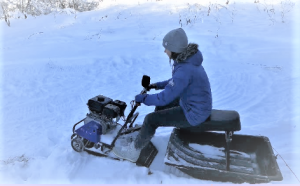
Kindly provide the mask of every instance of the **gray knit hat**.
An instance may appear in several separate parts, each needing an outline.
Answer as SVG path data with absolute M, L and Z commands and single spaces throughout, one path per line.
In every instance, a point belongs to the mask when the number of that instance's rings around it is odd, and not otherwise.
M 188 45 L 188 40 L 187 36 L 185 32 L 182 28 L 178 28 L 178 29 L 171 30 L 171 31 L 167 33 L 163 39 L 163 44 L 162 42 L 163 47 L 164 47 L 168 50 L 172 52 L 179 53 L 183 52 L 187 47 Z

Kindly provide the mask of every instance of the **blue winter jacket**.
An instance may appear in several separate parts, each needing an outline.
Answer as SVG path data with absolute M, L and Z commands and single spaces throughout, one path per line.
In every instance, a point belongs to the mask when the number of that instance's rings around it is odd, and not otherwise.
M 198 49 L 198 44 L 189 44 L 186 51 L 180 54 L 175 60 L 173 65 L 172 78 L 168 80 L 156 83 L 158 89 L 165 89 L 157 94 L 150 94 L 145 98 L 143 102 L 145 105 L 164 106 L 168 104 L 180 96 L 180 104 L 189 123 L 193 126 L 199 125 L 203 122 L 210 116 L 212 108 L 212 101 L 211 90 L 209 80 L 205 71 L 202 65 L 203 58 L 201 53 Z

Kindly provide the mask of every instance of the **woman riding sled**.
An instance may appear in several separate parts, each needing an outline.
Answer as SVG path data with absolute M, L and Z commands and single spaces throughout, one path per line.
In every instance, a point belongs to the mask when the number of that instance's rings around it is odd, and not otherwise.
M 131 138 L 121 137 L 116 141 L 116 145 L 113 149 L 114 154 L 119 157 L 134 162 L 136 162 L 143 148 L 148 145 L 155 132 L 158 127 L 171 127 L 191 129 L 201 125 L 210 115 L 212 110 L 212 100 L 210 84 L 206 73 L 202 65 L 203 59 L 202 53 L 198 49 L 198 44 L 188 43 L 188 39 L 186 33 L 182 28 L 178 28 L 167 33 L 163 39 L 162 44 L 169 59 L 174 61 L 172 73 L 172 78 L 168 80 L 151 84 L 150 87 L 163 90 L 159 93 L 155 94 L 142 94 L 136 95 L 135 100 L 138 103 L 142 103 L 148 106 L 156 106 L 155 112 L 148 114 L 145 118 L 142 126 L 136 138 Z

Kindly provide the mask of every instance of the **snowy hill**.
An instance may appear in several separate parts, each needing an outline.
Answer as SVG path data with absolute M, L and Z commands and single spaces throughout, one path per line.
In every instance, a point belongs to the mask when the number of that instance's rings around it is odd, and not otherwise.
M 175 176 L 164 171 L 163 161 L 172 128 L 158 128 L 152 141 L 159 151 L 150 168 L 138 167 L 127 161 L 115 161 L 90 155 L 86 153 L 77 153 L 71 148 L 70 140 L 73 124 L 84 118 L 88 110 L 86 104 L 89 99 L 100 94 L 124 101 L 129 105 L 134 96 L 142 90 L 140 83 L 142 76 L 147 73 L 151 78 L 151 83 L 171 78 L 171 68 L 162 46 L 162 39 L 167 32 L 178 27 L 184 28 L 191 42 L 198 43 L 204 58 L 203 64 L 211 83 L 213 98 L 213 108 L 236 110 L 241 115 L 242 130 L 237 134 L 261 135 L 269 138 L 276 154 L 284 158 L 285 162 L 278 156 L 277 161 L 284 178 L 281 184 L 292 183 L 299 183 L 296 177 L 300 178 L 300 150 L 299 146 L 300 100 L 299 14 L 300 6 L 299 1 L 267 1 L 255 3 L 251 1 L 216 1 L 212 2 L 208 1 L 198 4 L 194 1 L 156 1 L 104 1 L 96 10 L 83 12 L 61 11 L 35 17 L 28 15 L 27 19 L 10 18 L 10 28 L 4 19 L 0 20 L 1 29 L 0 48 L 0 129 L 0 183 L 116 183 L 188 184 L 210 184 L 218 182 L 200 180 Z M 155 108 L 143 105 L 137 109 L 140 113 L 136 123 L 142 123 L 145 116 Z M 127 107 L 125 115 L 131 110 Z

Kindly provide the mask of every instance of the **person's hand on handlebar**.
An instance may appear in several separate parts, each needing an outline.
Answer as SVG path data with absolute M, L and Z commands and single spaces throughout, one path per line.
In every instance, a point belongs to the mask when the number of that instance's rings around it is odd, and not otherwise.
M 138 103 L 143 103 L 146 98 L 148 95 L 146 94 L 139 94 L 135 96 L 135 102 Z
M 156 89 L 157 91 L 157 86 L 154 82 L 154 84 L 150 84 L 147 89 L 148 92 L 150 89 Z

